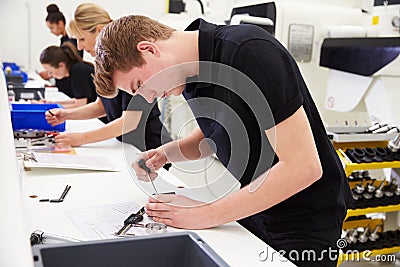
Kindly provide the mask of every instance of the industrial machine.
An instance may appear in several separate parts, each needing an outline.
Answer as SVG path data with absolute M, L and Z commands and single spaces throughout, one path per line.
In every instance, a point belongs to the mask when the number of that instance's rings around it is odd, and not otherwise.
M 377 155 L 394 153 L 392 148 L 394 143 L 399 144 L 400 106 L 398 102 L 400 98 L 400 1 L 365 0 L 361 1 L 308 1 L 278 0 L 276 1 L 238 1 L 231 13 L 230 23 L 236 24 L 247 23 L 257 24 L 273 34 L 289 51 L 297 62 L 340 157 L 352 188 L 355 205 L 349 209 L 343 228 L 346 247 L 360 252 L 368 250 L 373 255 L 388 254 L 400 251 L 398 237 L 400 206 L 395 192 L 399 186 L 398 182 L 400 163 L 398 159 L 379 159 L 379 161 L 366 161 L 355 159 L 350 152 L 364 152 L 378 160 Z M 354 259 L 354 255 L 349 255 L 344 251 L 338 261 Z M 371 178 L 362 177 L 352 180 L 356 173 L 371 173 Z M 390 242 L 387 235 L 397 236 Z
M 400 3 L 393 1 L 302 1 L 283 0 L 279 1 L 241 1 L 232 9 L 231 22 L 238 23 L 256 23 L 255 18 L 266 18 L 271 20 L 272 24 L 263 27 L 274 35 L 291 53 L 298 63 L 308 86 L 318 107 L 326 127 L 353 127 L 361 126 L 366 127 L 377 121 L 382 121 L 399 125 L 400 119 L 400 107 L 395 102 L 399 95 L 396 84 L 400 84 L 400 60 L 398 56 L 400 51 L 399 17 L 400 13 Z M 370 69 L 362 73 L 354 68 L 344 67 L 345 64 Z M 342 57 L 335 57 L 337 52 L 347 54 Z M 237 21 L 237 15 L 241 15 L 242 21 Z M 331 64 L 334 59 L 335 65 Z

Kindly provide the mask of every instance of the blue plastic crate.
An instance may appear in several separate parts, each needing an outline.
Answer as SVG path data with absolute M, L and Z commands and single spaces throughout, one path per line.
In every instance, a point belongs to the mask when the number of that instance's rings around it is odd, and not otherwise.
M 61 124 L 54 126 L 54 127 L 47 123 L 45 116 L 45 112 L 50 109 L 57 108 L 61 108 L 61 105 L 57 104 L 20 104 L 16 103 L 11 105 L 11 118 L 12 122 L 13 130 L 26 129 L 51 130 L 59 131 L 60 132 L 65 131 L 65 122 Z

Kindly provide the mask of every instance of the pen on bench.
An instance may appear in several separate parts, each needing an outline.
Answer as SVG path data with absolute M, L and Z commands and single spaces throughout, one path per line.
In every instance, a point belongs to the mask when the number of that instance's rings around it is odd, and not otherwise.
M 51 199 L 50 202 L 60 202 L 64 201 L 65 198 L 71 187 L 70 185 L 67 185 L 64 190 L 62 194 L 59 199 Z
M 69 185 L 67 185 L 61 195 L 59 199 L 40 199 L 39 202 L 47 202 L 58 203 L 63 202 L 67 194 L 71 188 L 71 186 Z

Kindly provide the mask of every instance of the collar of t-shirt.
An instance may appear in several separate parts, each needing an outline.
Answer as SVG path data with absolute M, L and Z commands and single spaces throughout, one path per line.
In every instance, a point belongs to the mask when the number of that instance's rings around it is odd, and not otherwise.
M 199 62 L 212 62 L 214 55 L 214 48 L 213 46 L 214 42 L 214 38 L 217 25 L 207 22 L 200 18 L 192 22 L 184 31 L 199 31 L 198 43 L 199 51 Z M 188 92 L 196 91 L 198 89 L 208 87 L 210 83 L 200 82 L 199 81 L 211 81 L 211 69 L 206 66 L 210 66 L 206 64 L 200 64 L 199 75 L 187 78 L 185 90 Z

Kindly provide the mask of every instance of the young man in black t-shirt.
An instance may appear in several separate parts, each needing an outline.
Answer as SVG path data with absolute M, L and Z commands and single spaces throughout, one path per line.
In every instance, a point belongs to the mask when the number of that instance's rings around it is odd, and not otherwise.
M 96 52 L 96 72 L 95 81 L 98 92 L 103 95 L 113 95 L 117 87 L 133 94 L 142 94 L 150 103 L 156 97 L 183 94 L 195 116 L 199 127 L 186 137 L 140 155 L 153 172 L 165 163 L 197 159 L 215 153 L 228 170 L 239 180 L 242 186 L 241 190 L 210 203 L 206 204 L 178 195 L 159 195 L 150 199 L 147 205 L 147 214 L 155 220 L 175 227 L 191 229 L 204 229 L 237 220 L 245 227 L 277 250 L 284 251 L 286 257 L 301 266 L 336 266 L 338 249 L 336 245 L 351 197 L 349 187 L 339 159 L 327 136 L 318 112 L 296 63 L 284 47 L 271 35 L 257 26 L 248 25 L 232 26 L 217 26 L 200 19 L 193 22 L 183 33 L 143 16 L 126 16 L 111 23 L 99 34 Z M 136 166 L 138 179 L 147 180 L 145 171 Z M 301 258 L 304 250 L 312 251 L 313 258 Z

